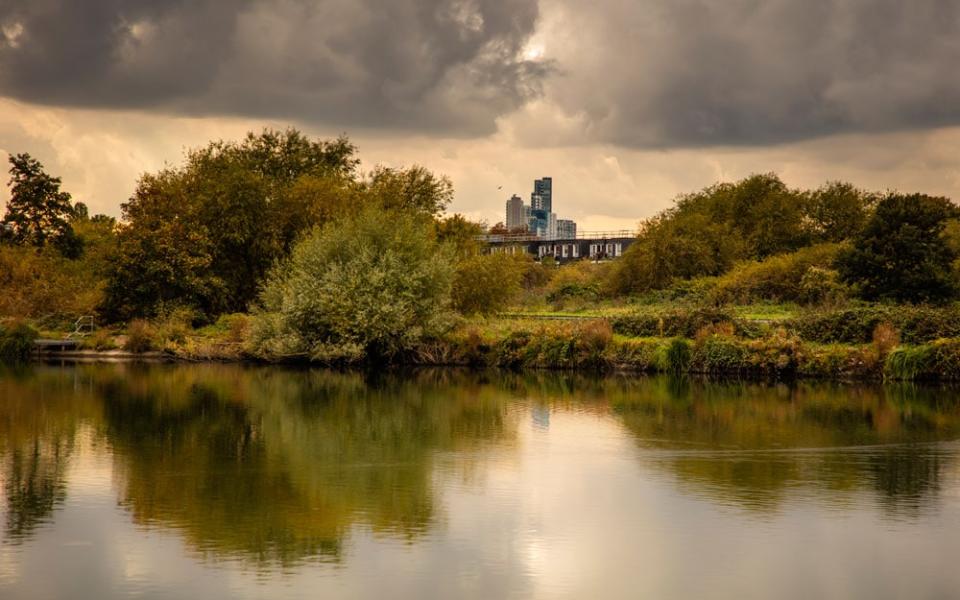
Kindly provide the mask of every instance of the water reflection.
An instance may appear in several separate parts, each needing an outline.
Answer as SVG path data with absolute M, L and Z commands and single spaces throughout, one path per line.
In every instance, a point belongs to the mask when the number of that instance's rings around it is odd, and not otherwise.
M 649 464 L 674 474 L 688 491 L 752 510 L 773 510 L 789 495 L 798 496 L 798 488 L 837 503 L 848 500 L 844 492 L 868 487 L 877 493 L 876 499 L 891 515 L 906 516 L 935 503 L 945 463 L 952 460 L 957 448 L 940 443 L 960 437 L 960 400 L 951 390 L 900 386 L 841 386 L 823 383 L 790 385 L 739 384 L 690 381 L 651 380 L 632 393 L 607 395 L 616 414 L 636 438 Z
M 960 436 L 960 402 L 952 391 L 904 386 L 769 385 L 648 378 L 594 378 L 544 373 L 502 374 L 443 371 L 385 375 L 227 366 L 89 366 L 39 367 L 23 374 L 0 373 L 0 474 L 3 478 L 5 543 L 21 544 L 50 522 L 69 493 L 69 467 L 80 429 L 86 428 L 112 459 L 112 487 L 122 509 L 143 529 L 176 531 L 192 549 L 212 561 L 238 558 L 263 568 L 296 566 L 307 559 L 341 564 L 352 532 L 363 530 L 376 537 L 414 545 L 443 530 L 447 483 L 482 489 L 489 452 L 518 453 L 525 435 L 553 436 L 555 416 L 608 423 L 636 450 L 628 456 L 631 474 L 667 481 L 680 495 L 758 515 L 774 515 L 790 502 L 814 502 L 855 509 L 865 493 L 891 519 L 912 519 L 937 509 L 947 473 L 956 469 L 955 439 Z
M 19 544 L 28 538 L 36 528 L 50 521 L 55 509 L 66 498 L 66 474 L 79 422 L 91 409 L 90 397 L 77 387 L 74 378 L 61 376 L 36 378 L 32 371 L 7 370 L 0 373 L 0 476 L 6 509 L 4 515 L 4 543 Z

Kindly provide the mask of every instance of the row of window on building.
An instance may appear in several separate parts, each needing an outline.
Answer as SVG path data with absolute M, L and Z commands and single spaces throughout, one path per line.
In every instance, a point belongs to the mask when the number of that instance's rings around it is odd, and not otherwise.
M 546 256 L 552 256 L 556 258 L 580 258 L 580 244 L 554 244 L 552 245 L 542 245 L 538 246 L 538 254 L 540 259 Z M 599 259 L 619 257 L 622 253 L 622 243 L 618 242 L 611 243 L 593 243 L 589 245 L 589 258 L 595 260 Z
M 569 244 L 537 244 L 537 255 L 539 259 L 549 256 L 559 259 L 574 259 L 582 257 L 580 244 L 571 243 Z M 603 243 L 590 243 L 588 257 L 593 260 L 613 258 L 621 256 L 623 248 L 622 242 L 607 242 Z M 527 247 L 523 245 L 492 246 L 491 252 L 513 255 L 527 253 Z

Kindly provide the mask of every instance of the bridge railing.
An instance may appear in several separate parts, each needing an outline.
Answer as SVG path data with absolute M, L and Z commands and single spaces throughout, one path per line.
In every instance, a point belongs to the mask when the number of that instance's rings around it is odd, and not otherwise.
M 583 240 L 596 240 L 613 239 L 632 238 L 637 236 L 637 232 L 633 230 L 612 230 L 608 231 L 590 231 L 578 232 L 574 237 L 566 236 L 557 236 L 553 237 L 543 236 L 525 232 L 515 233 L 491 234 L 485 234 L 477 236 L 477 239 L 484 242 L 493 243 L 526 242 L 568 240 L 574 239 Z

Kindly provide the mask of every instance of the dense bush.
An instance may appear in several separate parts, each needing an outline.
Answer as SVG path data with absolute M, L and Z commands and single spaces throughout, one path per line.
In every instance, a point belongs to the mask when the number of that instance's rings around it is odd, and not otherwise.
M 675 206 L 646 221 L 637 240 L 614 266 L 610 284 L 614 292 L 635 294 L 668 287 L 677 279 L 723 275 L 738 261 L 761 260 L 774 255 L 793 252 L 810 244 L 841 241 L 860 231 L 873 200 L 872 196 L 844 183 L 832 183 L 812 192 L 791 191 L 775 174 L 758 174 L 734 183 L 721 183 L 679 198 Z M 799 281 L 802 272 L 792 279 Z
M 33 350 L 34 342 L 38 337 L 38 332 L 23 321 L 15 320 L 0 324 L 0 360 L 8 362 L 19 362 L 29 358 Z
M 453 260 L 435 240 L 431 221 L 408 213 L 386 212 L 371 206 L 356 216 L 332 223 L 314 232 L 297 245 L 290 260 L 276 269 L 262 293 L 262 310 L 255 323 L 252 335 L 254 350 L 267 359 L 299 354 L 322 362 L 350 362 L 387 359 L 412 348 L 423 339 L 443 332 L 451 321 L 450 294 L 453 271 Z
M 79 316 L 93 314 L 102 297 L 102 281 L 96 273 L 100 261 L 88 255 L 75 259 L 64 258 L 59 252 L 49 248 L 38 251 L 34 248 L 0 245 L 0 316 L 36 319 L 44 319 L 47 323 L 71 322 Z
M 154 349 L 154 337 L 155 333 L 154 329 L 147 321 L 139 319 L 134 319 L 128 325 L 126 331 L 126 339 L 123 345 L 124 350 L 136 353 L 142 353 Z
M 899 331 L 901 341 L 910 345 L 942 338 L 960 337 L 960 307 L 953 306 L 944 308 L 920 306 L 866 305 L 830 310 L 810 310 L 791 320 L 787 325 L 806 341 L 825 343 L 867 343 L 872 341 L 873 335 L 878 325 L 886 323 Z
M 760 325 L 735 318 L 732 312 L 726 309 L 711 307 L 695 307 L 693 308 L 678 308 L 666 310 L 639 310 L 630 314 L 614 317 L 611 321 L 614 331 L 622 335 L 637 337 L 682 337 L 693 338 L 703 327 L 720 323 L 732 323 L 738 336 L 755 337 L 762 334 Z
M 452 284 L 452 298 L 454 307 L 464 315 L 481 314 L 488 314 L 501 311 L 507 308 L 509 304 L 521 291 L 524 264 L 512 256 L 504 254 L 474 255 L 461 261 L 457 265 Z
M 117 346 L 113 335 L 108 329 L 98 329 L 92 334 L 82 339 L 81 344 L 83 348 L 92 350 L 101 351 L 114 350 Z
M 609 350 L 614 347 L 612 330 L 606 320 L 598 319 L 575 323 L 565 322 L 507 331 L 496 331 L 484 330 L 475 325 L 455 330 L 438 339 L 429 340 L 420 345 L 408 356 L 410 360 L 422 364 L 465 365 L 483 367 L 568 369 L 573 368 L 605 368 L 612 364 Z
M 746 304 L 761 301 L 791 302 L 822 301 L 838 292 L 831 288 L 830 275 L 823 270 L 830 268 L 842 246 L 838 244 L 821 244 L 801 249 L 792 253 L 772 256 L 762 261 L 740 263 L 727 273 L 717 279 L 709 297 L 715 303 L 735 303 Z M 823 275 L 822 280 L 818 280 L 817 275 Z
M 545 289 L 546 299 L 555 310 L 581 309 L 595 305 L 602 295 L 602 284 L 605 274 L 606 265 L 594 263 L 587 261 L 577 261 L 559 267 L 553 275 Z

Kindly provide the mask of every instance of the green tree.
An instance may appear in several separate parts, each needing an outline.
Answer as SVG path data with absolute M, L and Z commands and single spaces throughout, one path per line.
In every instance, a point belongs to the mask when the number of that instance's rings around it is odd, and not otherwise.
M 609 288 L 616 293 L 635 293 L 669 286 L 674 279 L 721 274 L 727 270 L 746 253 L 743 242 L 730 224 L 712 221 L 706 214 L 691 212 L 680 214 L 676 210 L 668 211 L 645 222 L 636 242 L 630 246 L 611 272 Z
M 213 245 L 207 228 L 192 218 L 190 201 L 183 179 L 175 172 L 167 170 L 157 175 L 146 175 L 140 180 L 133 200 L 122 207 L 127 225 L 119 230 L 116 254 L 109 267 L 102 313 L 110 320 L 125 320 L 139 316 L 154 316 L 169 305 L 185 305 L 212 314 L 226 310 L 227 288 L 213 269 Z
M 407 169 L 377 167 L 370 176 L 367 186 L 368 199 L 374 201 L 387 210 L 397 210 L 409 212 L 419 212 L 438 217 L 453 199 L 453 187 L 449 178 L 442 176 L 438 177 L 425 168 L 416 165 Z
M 868 300 L 885 299 L 914 302 L 935 302 L 947 300 L 957 292 L 951 274 L 951 266 L 957 255 L 943 235 L 948 220 L 957 216 L 959 210 L 948 199 L 917 194 L 910 195 L 890 194 L 881 200 L 861 233 L 854 238 L 852 246 L 838 257 L 837 267 L 842 279 L 855 287 L 861 297 Z
M 30 245 L 41 248 L 50 243 L 55 244 L 69 254 L 74 247 L 70 221 L 74 213 L 70 194 L 60 190 L 61 178 L 51 176 L 45 172 L 41 163 L 26 153 L 9 156 L 11 178 L 8 183 L 11 193 L 3 221 L 4 228 L 13 242 L 20 245 Z
M 876 199 L 871 195 L 859 190 L 849 183 L 841 182 L 830 182 L 816 190 L 808 193 L 803 204 L 812 238 L 820 242 L 839 242 L 852 238 L 861 231 L 869 215 L 870 208 Z
M 435 241 L 432 222 L 421 214 L 385 210 L 369 205 L 357 215 L 332 222 L 310 234 L 297 245 L 289 261 L 277 268 L 271 276 L 262 294 L 263 312 L 258 318 L 255 333 L 258 351 L 266 356 L 301 353 L 322 361 L 354 361 L 387 359 L 413 347 L 422 338 L 438 334 L 447 326 L 450 315 L 450 291 L 453 267 L 449 252 Z
M 811 237 L 809 230 L 805 195 L 789 189 L 775 174 L 753 175 L 735 183 L 720 183 L 678 198 L 675 206 L 646 221 L 638 238 L 612 272 L 611 289 L 621 293 L 632 293 L 667 287 L 676 279 L 723 274 L 739 260 L 759 260 L 771 255 L 794 251 L 810 243 Z
M 480 254 L 483 245 L 477 238 L 485 232 L 483 223 L 472 222 L 459 214 L 455 214 L 438 220 L 435 225 L 437 238 L 439 242 L 447 244 L 453 247 L 456 257 L 461 260 L 467 259 Z
M 268 270 L 287 255 L 298 237 L 313 226 L 323 223 L 338 211 L 326 206 L 352 194 L 351 182 L 357 165 L 354 146 L 344 138 L 328 141 L 313 141 L 294 129 L 281 132 L 267 130 L 238 142 L 219 141 L 188 152 L 184 166 L 143 176 L 132 198 L 124 205 L 118 259 L 107 289 L 106 312 L 113 315 L 150 316 L 161 305 L 172 302 L 193 306 L 211 316 L 224 311 L 243 311 L 254 300 Z
M 745 243 L 746 255 L 741 258 L 761 259 L 767 256 L 796 250 L 809 242 L 804 224 L 803 195 L 790 189 L 773 173 L 752 175 L 738 182 L 718 184 L 702 191 L 682 198 L 677 202 L 678 214 L 682 217 L 692 213 L 706 216 L 710 222 L 727 224 Z
M 524 271 L 524 264 L 514 257 L 506 254 L 479 254 L 459 262 L 453 281 L 452 294 L 454 307 L 463 314 L 488 314 L 504 310 L 520 292 Z

